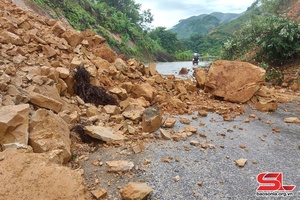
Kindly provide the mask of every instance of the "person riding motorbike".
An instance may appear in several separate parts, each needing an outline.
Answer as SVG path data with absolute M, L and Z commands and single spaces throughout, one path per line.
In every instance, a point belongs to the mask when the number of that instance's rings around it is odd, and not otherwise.
M 193 65 L 198 65 L 199 59 L 199 55 L 196 51 L 193 55 L 192 61 Z

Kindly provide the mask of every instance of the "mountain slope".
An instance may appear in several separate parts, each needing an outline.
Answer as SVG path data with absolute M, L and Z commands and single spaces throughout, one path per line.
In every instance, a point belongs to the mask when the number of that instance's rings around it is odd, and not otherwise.
M 188 38 L 193 35 L 198 34 L 207 34 L 212 30 L 217 27 L 234 19 L 241 15 L 239 14 L 229 13 L 213 12 L 215 13 L 208 14 L 204 14 L 197 16 L 193 16 L 187 19 L 182 20 L 170 30 L 176 33 L 177 33 L 178 38 L 181 39 Z

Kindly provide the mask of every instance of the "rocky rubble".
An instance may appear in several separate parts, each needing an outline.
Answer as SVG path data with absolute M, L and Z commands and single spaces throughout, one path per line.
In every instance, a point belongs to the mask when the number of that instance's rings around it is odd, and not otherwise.
M 174 76 L 163 76 L 158 73 L 153 63 L 147 67 L 142 63 L 134 59 L 124 60 L 122 55 L 118 55 L 106 45 L 106 39 L 89 30 L 79 32 L 58 21 L 37 15 L 21 9 L 8 0 L 1 0 L 0 13 L 0 143 L 4 159 L 0 161 L 0 165 L 5 166 L 9 163 L 18 162 L 23 159 L 28 161 L 21 162 L 20 167 L 11 173 L 22 173 L 23 164 L 35 171 L 40 162 L 47 163 L 47 167 L 51 172 L 61 168 L 66 175 L 76 173 L 69 168 L 61 166 L 70 162 L 75 154 L 79 156 L 89 156 L 77 150 L 86 148 L 78 138 L 91 137 L 106 144 L 118 145 L 129 144 L 137 152 L 142 151 L 143 147 L 140 142 L 157 138 L 151 133 L 160 129 L 161 133 L 158 138 L 181 140 L 196 132 L 197 128 L 188 126 L 189 122 L 182 119 L 183 123 L 187 125 L 186 129 L 175 133 L 159 128 L 172 128 L 177 119 L 173 114 L 192 114 L 198 111 L 198 116 L 202 117 L 209 112 L 215 112 L 223 116 L 224 120 L 234 119 L 235 116 L 244 113 L 241 105 L 230 102 L 243 103 L 249 100 L 257 105 L 260 110 L 267 111 L 276 109 L 276 100 L 273 93 L 267 88 L 260 88 L 263 77 L 263 71 L 259 68 L 246 63 L 222 61 L 218 61 L 206 77 L 205 71 L 196 72 L 196 81 L 189 79 L 185 80 L 179 79 Z M 84 92 L 78 96 L 74 94 L 74 74 L 78 66 L 83 66 L 90 76 L 86 87 L 96 87 L 103 88 L 107 94 L 117 100 L 113 105 L 97 104 L 87 100 Z M 81 185 L 82 178 L 76 175 L 76 181 L 79 185 L 63 188 L 67 195 L 72 190 L 71 196 L 57 196 L 52 199 L 83 199 L 88 198 L 84 189 Z M 13 185 L 7 184 L 11 177 L 3 172 L 0 176 L 5 177 L 0 193 L 6 195 L 12 199 L 19 199 L 18 193 L 8 193 Z M 40 180 L 39 174 L 30 178 L 31 182 L 23 183 L 27 187 L 35 188 L 30 197 L 39 196 L 38 188 L 45 186 L 35 185 L 35 180 Z M 48 191 L 52 191 L 53 187 L 57 188 L 56 183 L 52 183 L 52 172 L 42 176 L 48 181 Z M 83 128 L 80 133 L 75 133 L 73 128 L 78 125 Z M 231 102 L 221 101 L 215 99 L 214 95 L 222 97 Z M 61 182 L 67 181 L 71 177 L 61 175 Z M 245 75 L 250 79 L 250 73 L 255 78 L 245 83 Z M 238 69 L 239 65 L 246 73 L 242 75 Z M 235 70 L 225 69 L 233 65 Z M 210 93 L 205 92 L 200 88 L 206 88 Z M 224 80 L 220 86 L 217 80 Z M 21 199 L 30 199 L 25 195 Z M 31 165 L 28 160 L 35 160 Z M 147 187 L 147 194 L 152 191 Z M 252 67 L 257 73 L 252 73 Z M 124 188 L 123 195 L 127 194 Z M 24 181 L 30 177 L 24 177 Z

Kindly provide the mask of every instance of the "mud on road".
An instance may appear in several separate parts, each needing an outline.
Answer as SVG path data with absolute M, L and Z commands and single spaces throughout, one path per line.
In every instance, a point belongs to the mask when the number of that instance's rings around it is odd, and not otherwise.
M 108 194 L 107 199 L 121 199 L 119 189 L 130 182 L 136 181 L 145 182 L 154 189 L 148 199 L 172 200 L 215 199 L 262 199 L 256 195 L 256 190 L 259 185 L 256 178 L 259 173 L 268 172 L 283 172 L 283 185 L 296 185 L 296 189 L 292 193 L 293 197 L 288 197 L 284 199 L 295 199 L 300 198 L 300 175 L 299 171 L 300 153 L 299 146 L 300 142 L 299 123 L 286 123 L 282 120 L 287 117 L 299 117 L 300 110 L 299 103 L 280 104 L 277 112 L 264 113 L 253 110 L 248 106 L 244 106 L 245 114 L 237 117 L 234 121 L 226 122 L 217 114 L 209 113 L 207 117 L 200 117 L 196 115 L 184 116 L 193 119 L 190 125 L 198 127 L 198 131 L 184 141 L 175 141 L 159 139 L 154 142 L 144 143 L 145 149 L 142 153 L 134 154 L 130 148 L 123 147 L 119 148 L 101 148 L 97 151 L 89 155 L 89 159 L 81 164 L 85 172 L 85 177 L 90 189 L 106 189 Z M 131 171 L 124 173 L 107 173 L 106 161 L 123 160 L 133 161 L 135 166 Z M 244 167 L 238 167 L 234 161 L 241 159 L 248 159 Z M 181 124 L 178 119 L 175 126 L 176 130 L 184 129 L 185 124 Z M 101 166 L 96 166 L 91 163 L 101 160 Z M 197 141 L 202 145 L 192 145 L 191 141 Z

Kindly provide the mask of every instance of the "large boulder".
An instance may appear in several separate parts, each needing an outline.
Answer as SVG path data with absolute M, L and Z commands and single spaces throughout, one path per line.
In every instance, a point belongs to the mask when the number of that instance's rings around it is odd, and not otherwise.
M 208 74 L 207 79 L 205 83 L 205 90 L 215 96 L 222 97 L 228 101 L 239 103 L 244 103 L 248 101 L 252 97 L 254 93 L 258 91 L 260 87 L 262 82 L 264 82 L 265 76 L 266 71 L 259 67 L 249 63 L 245 62 L 233 61 L 219 60 L 214 62 L 210 68 Z
M 70 143 L 70 132 L 68 126 L 64 120 L 57 115 L 50 111 L 43 109 L 38 109 L 34 114 L 31 119 L 30 124 L 29 141 L 29 145 L 31 145 L 35 153 L 49 153 L 49 155 L 55 154 L 59 163 L 67 163 L 71 157 Z
M 25 145 L 27 145 L 28 141 L 28 133 L 29 111 L 29 104 L 19 104 L 21 105 L 16 105 L 6 106 L 0 107 L 0 145 L 2 145 L 12 143 L 17 143 Z

